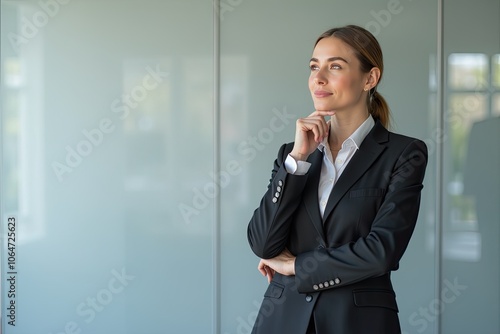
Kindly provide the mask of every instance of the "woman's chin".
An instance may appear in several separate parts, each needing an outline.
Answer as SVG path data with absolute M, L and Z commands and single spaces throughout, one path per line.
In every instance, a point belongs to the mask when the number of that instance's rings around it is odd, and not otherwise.
M 334 106 L 325 104 L 317 103 L 314 105 L 316 111 L 331 111 L 335 109 Z

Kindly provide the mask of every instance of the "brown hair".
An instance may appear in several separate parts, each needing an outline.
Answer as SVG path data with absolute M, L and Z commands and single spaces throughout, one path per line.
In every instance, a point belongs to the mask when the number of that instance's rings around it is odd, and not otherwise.
M 315 44 L 315 47 L 318 42 L 324 38 L 331 37 L 335 37 L 341 40 L 352 48 L 355 55 L 361 64 L 361 71 L 366 74 L 374 67 L 380 68 L 380 74 L 379 83 L 382 78 L 383 70 L 383 57 L 381 48 L 375 37 L 367 30 L 359 26 L 353 25 L 348 25 L 343 27 L 333 28 L 320 35 Z M 367 103 L 369 112 L 373 116 L 375 120 L 379 120 L 385 127 L 389 127 L 390 117 L 390 111 L 387 103 L 381 94 L 377 93 L 376 86 L 369 91 Z

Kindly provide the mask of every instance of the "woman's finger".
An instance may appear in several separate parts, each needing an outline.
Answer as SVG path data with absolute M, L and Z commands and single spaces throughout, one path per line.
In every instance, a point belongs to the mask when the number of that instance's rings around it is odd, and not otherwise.
M 265 264 L 263 260 L 260 260 L 259 264 L 258 265 L 258 269 L 260 273 L 264 276 L 268 275 L 267 274 L 267 269 L 266 271 L 267 266 Z
M 324 117 L 313 117 L 309 118 L 301 119 L 299 123 L 302 128 L 305 132 L 311 131 L 312 132 L 314 136 L 314 140 L 318 143 L 322 141 L 326 136 L 328 132 L 326 122 L 323 118 Z
M 315 111 L 308 116 L 322 116 L 324 117 L 331 116 L 335 115 L 335 111 L 319 111 L 317 110 Z
M 309 117 L 316 117 L 320 116 L 324 122 L 322 122 L 324 126 L 325 132 L 326 133 L 328 133 L 330 125 L 330 120 L 326 121 L 325 122 L 324 117 L 332 116 L 335 115 L 335 111 L 315 111 L 308 116 Z
M 275 271 L 270 268 L 268 268 L 269 272 L 267 276 L 267 282 L 270 284 L 273 279 Z
M 306 117 L 297 119 L 295 135 L 294 146 L 290 155 L 295 159 L 305 161 L 308 157 L 329 134 L 329 126 L 326 121 L 325 117 L 334 115 L 336 113 L 332 111 L 316 111 Z
M 274 276 L 275 272 L 271 267 L 267 266 L 263 260 L 260 260 L 258 267 L 258 269 L 261 273 L 263 276 L 267 277 L 268 282 L 269 284 L 272 280 Z
M 275 271 L 271 268 L 266 266 L 267 275 L 268 283 L 272 283 L 271 282 L 274 276 Z

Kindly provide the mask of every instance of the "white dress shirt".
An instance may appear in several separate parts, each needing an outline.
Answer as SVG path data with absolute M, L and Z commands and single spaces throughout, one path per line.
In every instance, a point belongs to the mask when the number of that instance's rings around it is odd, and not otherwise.
M 335 184 L 349 162 L 367 135 L 375 124 L 373 117 L 370 115 L 342 144 L 341 148 L 334 162 L 329 146 L 328 137 L 319 144 L 317 149 L 323 152 L 323 157 L 319 182 L 318 191 L 319 207 L 322 218 L 323 217 L 327 202 L 331 192 Z M 297 161 L 292 157 L 289 154 L 285 161 L 285 167 L 288 173 L 296 175 L 306 175 L 312 163 L 305 161 Z

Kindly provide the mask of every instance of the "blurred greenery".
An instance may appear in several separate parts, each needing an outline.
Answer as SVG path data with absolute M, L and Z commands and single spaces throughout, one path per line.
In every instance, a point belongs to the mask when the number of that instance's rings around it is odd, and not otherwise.
M 488 57 L 484 54 L 453 54 L 449 56 L 448 73 L 448 85 L 449 89 L 448 102 L 448 127 L 449 139 L 448 146 L 450 161 L 449 169 L 448 188 L 450 199 L 450 222 L 461 222 L 461 227 L 475 228 L 476 219 L 475 203 L 474 199 L 463 195 L 463 181 L 464 169 L 468 154 L 467 150 L 470 130 L 474 123 L 500 112 L 500 97 L 500 55 L 492 56 L 491 75 L 492 87 L 488 87 Z M 487 110 L 491 106 L 493 110 Z
M 498 54 L 493 57 L 492 68 L 492 83 L 495 88 L 500 89 L 500 54 L 499 56 Z

